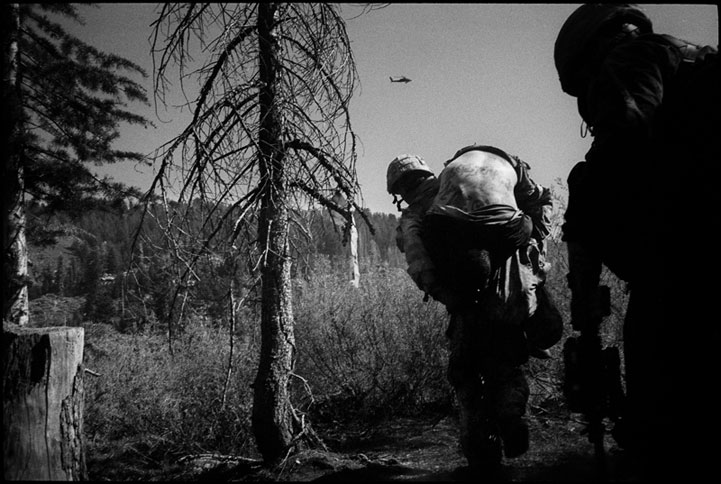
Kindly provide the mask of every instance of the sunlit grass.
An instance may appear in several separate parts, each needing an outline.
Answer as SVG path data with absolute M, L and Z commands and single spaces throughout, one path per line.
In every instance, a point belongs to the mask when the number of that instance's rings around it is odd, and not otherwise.
M 258 361 L 259 321 L 253 320 L 255 311 L 244 311 L 236 323 L 232 375 L 222 403 L 230 348 L 227 321 L 187 321 L 184 331 L 174 336 L 172 356 L 169 350 L 167 334 L 156 328 L 134 333 L 120 333 L 109 324 L 85 324 L 86 334 L 85 366 L 100 376 L 85 373 L 85 431 L 91 474 L 120 479 L 127 473 L 137 475 L 131 468 L 157 469 L 170 467 L 181 456 L 197 453 L 212 453 L 257 456 L 251 428 L 252 388 Z M 324 426 L 358 422 L 369 424 L 388 418 L 454 413 L 453 393 L 446 379 L 448 314 L 443 306 L 433 301 L 426 302 L 403 269 L 380 266 L 363 272 L 359 289 L 350 285 L 347 276 L 319 266 L 308 278 L 293 280 L 296 353 L 296 365 L 291 383 L 293 406 L 311 420 Z M 542 407 L 562 405 L 560 386 L 562 379 L 562 341 L 552 349 L 553 360 L 532 360 L 525 366 L 531 389 L 530 412 L 542 411 Z M 562 313 L 567 317 L 567 294 L 560 275 L 549 280 Z M 619 338 L 618 316 L 605 331 L 610 339 Z M 566 336 L 571 334 L 566 320 Z

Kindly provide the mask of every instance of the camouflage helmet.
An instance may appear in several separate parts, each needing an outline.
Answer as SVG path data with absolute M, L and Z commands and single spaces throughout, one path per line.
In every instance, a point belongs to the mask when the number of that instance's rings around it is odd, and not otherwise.
M 409 154 L 401 154 L 392 160 L 389 165 L 387 171 L 387 192 L 394 195 L 394 189 L 396 184 L 401 177 L 407 173 L 412 172 L 423 172 L 434 175 L 432 171 L 421 157 Z
M 581 92 L 577 80 L 577 72 L 585 55 L 590 55 L 589 51 L 594 42 L 602 33 L 616 30 L 621 33 L 625 23 L 638 28 L 638 33 L 649 33 L 653 31 L 651 20 L 637 6 L 630 4 L 584 4 L 575 10 L 566 20 L 560 30 L 554 46 L 554 62 L 564 92 L 577 97 Z

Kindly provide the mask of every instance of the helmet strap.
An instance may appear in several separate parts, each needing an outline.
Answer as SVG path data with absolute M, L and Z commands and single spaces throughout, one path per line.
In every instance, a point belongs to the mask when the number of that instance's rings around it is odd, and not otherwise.
M 398 211 L 402 211 L 401 206 L 402 199 L 399 200 L 397 197 L 397 194 L 393 194 L 393 202 L 396 206 Z

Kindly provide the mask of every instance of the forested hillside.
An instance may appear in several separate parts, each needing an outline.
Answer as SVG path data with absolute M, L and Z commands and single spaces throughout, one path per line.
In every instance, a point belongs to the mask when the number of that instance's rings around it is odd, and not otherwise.
M 40 204 L 31 204 L 29 208 L 30 266 L 30 294 L 33 325 L 77 324 L 82 321 L 111 323 L 120 329 L 164 321 L 172 295 L 172 276 L 166 247 L 157 242 L 162 239 L 161 229 L 148 218 L 142 232 L 137 231 L 142 215 L 142 205 L 99 205 L 95 209 L 78 214 L 48 212 Z M 307 278 L 315 268 L 336 273 L 348 271 L 348 246 L 342 242 L 342 228 L 327 211 L 319 209 L 295 213 L 293 276 Z M 404 259 L 395 244 L 396 215 L 365 212 L 372 224 L 373 232 L 357 213 L 355 218 L 359 233 L 358 254 L 362 273 L 378 267 L 404 267 Z M 222 317 L 222 309 L 213 311 L 221 294 L 227 292 L 228 278 L 222 267 L 225 262 L 216 254 L 207 253 L 206 273 L 197 273 L 186 304 L 196 313 L 212 319 Z M 240 267 L 238 277 L 249 276 Z

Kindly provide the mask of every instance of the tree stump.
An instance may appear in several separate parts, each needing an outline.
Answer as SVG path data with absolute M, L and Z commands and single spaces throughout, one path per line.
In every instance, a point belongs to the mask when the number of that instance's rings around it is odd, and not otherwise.
M 83 437 L 83 369 L 82 364 L 84 336 L 83 328 L 67 327 L 27 328 L 3 321 L 2 348 L 3 398 L 3 470 L 4 480 L 83 480 L 87 478 Z

